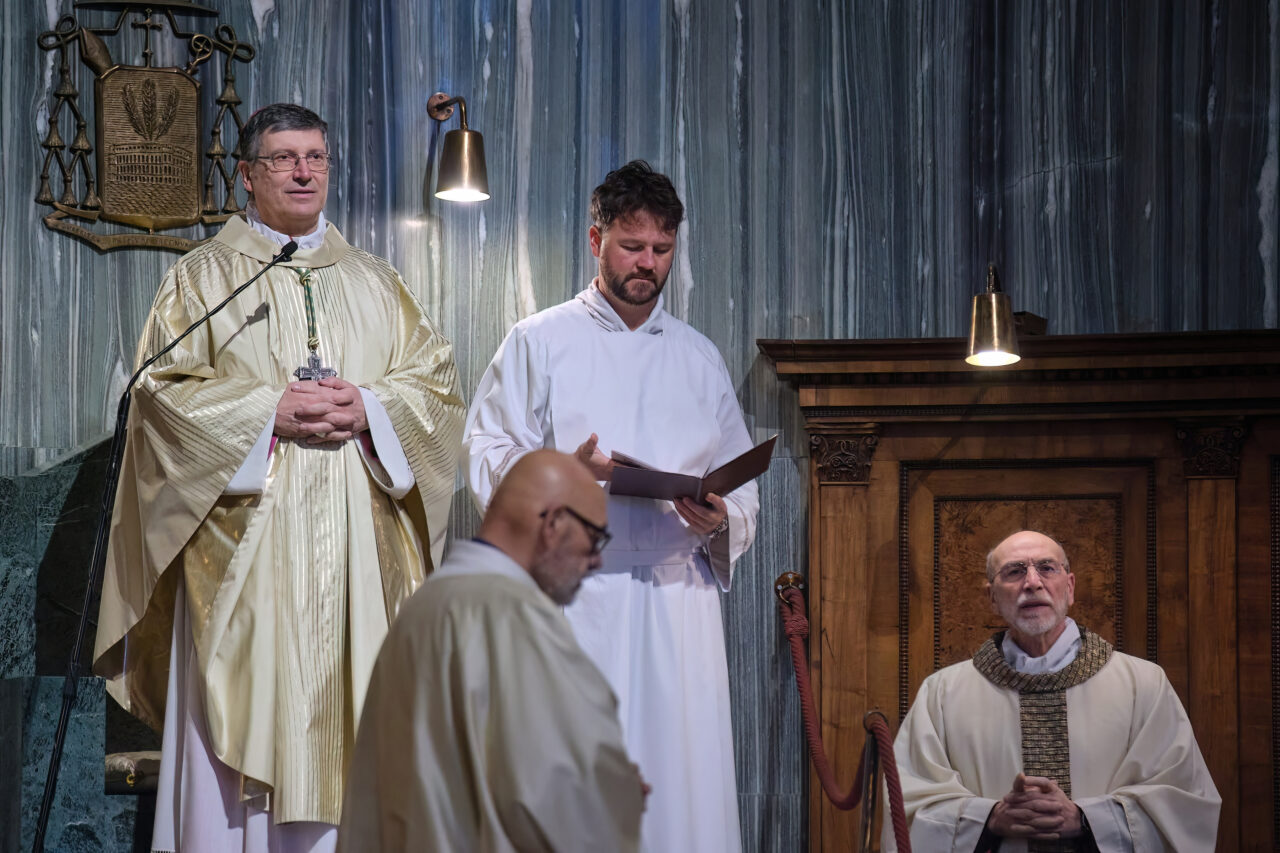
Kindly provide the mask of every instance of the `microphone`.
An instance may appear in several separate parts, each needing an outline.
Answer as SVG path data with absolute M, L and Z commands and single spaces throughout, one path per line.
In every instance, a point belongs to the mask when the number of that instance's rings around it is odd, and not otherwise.
M 193 323 L 166 346 L 145 361 L 132 376 L 123 393 L 122 404 L 128 396 L 133 386 L 145 370 L 175 347 L 192 332 L 221 310 L 241 293 L 277 264 L 288 262 L 299 247 L 295 240 L 290 240 L 261 270 L 235 289 L 231 294 Z
M 33 851 L 40 853 L 43 847 L 72 706 L 76 698 L 81 661 L 81 651 L 85 640 L 94 591 L 101 581 L 104 568 L 111 515 L 118 483 L 125 441 L 132 389 L 144 371 L 276 265 L 289 261 L 298 248 L 297 242 L 291 239 L 261 270 L 235 289 L 231 294 L 193 323 L 165 347 L 146 360 L 131 377 L 121 396 L 117 412 L 117 419 L 105 481 L 89 577 L 77 632 L 62 691 L 62 703 L 34 838 Z

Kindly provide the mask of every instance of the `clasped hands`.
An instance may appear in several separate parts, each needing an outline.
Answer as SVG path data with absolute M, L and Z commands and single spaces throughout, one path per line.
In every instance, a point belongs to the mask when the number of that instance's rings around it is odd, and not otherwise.
M 317 381 L 303 380 L 293 382 L 288 385 L 276 408 L 274 431 L 277 436 L 305 441 L 309 445 L 340 444 L 369 428 L 363 400 L 359 387 L 336 376 Z
M 1001 836 L 1048 840 L 1077 837 L 1082 833 L 1081 811 L 1053 779 L 1043 777 L 1027 776 L 1019 772 L 1010 792 L 994 806 L 987 820 L 988 829 Z
M 694 532 L 704 536 L 711 534 L 727 516 L 727 506 L 721 497 L 713 493 L 708 493 L 704 504 L 686 497 L 679 498 L 673 502 L 676 511 Z M 596 480 L 601 481 L 611 480 L 615 462 L 598 449 L 598 436 L 593 432 L 590 437 L 578 447 L 575 453 L 576 457 L 590 469 Z

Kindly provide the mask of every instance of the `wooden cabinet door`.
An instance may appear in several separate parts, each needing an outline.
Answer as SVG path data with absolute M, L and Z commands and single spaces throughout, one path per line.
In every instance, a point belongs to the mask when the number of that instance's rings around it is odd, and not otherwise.
M 1062 542 L 1078 579 L 1072 616 L 1126 652 L 1161 664 L 1184 705 L 1223 801 L 1218 850 L 1280 850 L 1280 707 L 1280 374 L 1280 333 L 1245 332 L 1023 339 L 1024 363 L 1006 370 L 974 371 L 961 363 L 962 341 L 770 341 L 759 344 L 796 388 L 810 437 L 809 552 L 810 663 L 824 740 L 841 780 L 851 779 L 864 742 L 862 715 L 877 707 L 896 725 L 928 674 L 971 655 L 1000 625 L 983 591 L 985 555 L 1002 537 L 1022 528 L 1038 529 Z M 810 779 L 810 837 L 812 850 L 855 850 L 859 814 L 836 812 Z

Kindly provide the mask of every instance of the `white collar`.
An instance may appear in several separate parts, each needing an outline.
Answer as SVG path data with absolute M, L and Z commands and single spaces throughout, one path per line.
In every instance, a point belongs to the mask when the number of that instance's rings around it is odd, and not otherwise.
M 454 575 L 493 574 L 500 575 L 540 590 L 530 573 L 499 548 L 481 540 L 456 540 L 441 567 L 432 573 L 428 578 L 440 578 Z
M 323 211 L 320 212 L 316 229 L 309 234 L 298 237 L 292 237 L 277 231 L 271 228 L 263 222 L 255 203 L 251 199 L 246 206 L 245 211 L 249 225 L 252 229 L 282 247 L 291 240 L 296 240 L 299 249 L 315 249 L 323 245 L 327 223 Z
M 1017 672 L 1025 674 L 1039 674 L 1059 671 L 1071 663 L 1079 653 L 1082 644 L 1082 640 L 1079 629 L 1074 620 L 1069 617 L 1065 620 L 1063 632 L 1051 647 L 1042 657 L 1031 657 L 1015 643 L 1007 632 L 1002 647 L 1002 653 L 1007 663 Z
M 578 301 L 582 302 L 598 325 L 609 331 L 633 331 L 637 333 L 659 335 L 663 333 L 664 295 L 660 294 L 648 317 L 640 326 L 633 330 L 620 318 L 611 303 L 598 288 L 598 277 L 590 286 L 575 296 Z

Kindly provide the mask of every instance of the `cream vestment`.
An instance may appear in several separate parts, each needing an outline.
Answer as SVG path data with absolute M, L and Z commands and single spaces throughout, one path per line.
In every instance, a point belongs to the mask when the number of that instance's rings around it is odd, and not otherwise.
M 442 548 L 455 468 L 463 407 L 450 345 L 437 333 L 396 272 L 385 261 L 350 246 L 330 225 L 319 248 L 299 250 L 291 261 L 272 270 L 148 371 L 136 388 L 112 529 L 95 653 L 95 669 L 121 704 L 157 729 L 163 724 L 176 581 L 182 576 L 211 748 L 219 760 L 244 775 L 244 798 L 270 791 L 274 821 L 339 821 L 343 778 L 368 678 L 387 625 Z M 400 497 L 372 448 L 353 440 L 327 449 L 285 439 L 273 442 L 262 494 L 232 496 L 225 491 L 273 414 L 295 368 L 306 363 L 308 330 L 298 268 L 311 269 L 320 356 L 340 377 L 370 391 L 385 410 L 416 483 Z M 213 239 L 177 261 L 162 283 L 139 346 L 139 364 L 264 266 L 279 248 L 235 217 Z
M 339 849 L 356 853 L 379 850 L 433 853 L 527 851 L 633 851 L 637 848 L 642 804 L 641 779 L 626 753 L 617 716 L 617 701 L 605 680 L 578 645 L 562 613 L 524 570 L 499 549 L 478 541 L 457 541 L 445 563 L 404 606 L 377 659 L 360 728 L 339 835 Z
M 896 737 L 895 749 L 913 850 L 973 852 L 992 807 L 1010 791 L 1017 773 L 1053 776 L 1084 814 L 1100 851 L 1196 853 L 1213 850 L 1221 801 L 1198 748 L 1190 721 L 1160 666 L 1113 650 L 1097 636 L 1083 630 L 1081 654 L 1059 672 L 1021 674 L 1008 665 L 996 640 L 989 640 L 973 659 L 944 668 L 925 680 Z M 1023 729 L 1023 718 L 1038 726 L 1055 713 L 1055 696 L 1065 700 L 1065 749 L 1054 748 L 1061 724 L 1043 725 L 1041 735 Z M 1028 850 L 1026 840 L 1008 838 L 999 846 L 1002 853 Z M 891 849 L 892 832 L 886 829 L 882 841 Z

